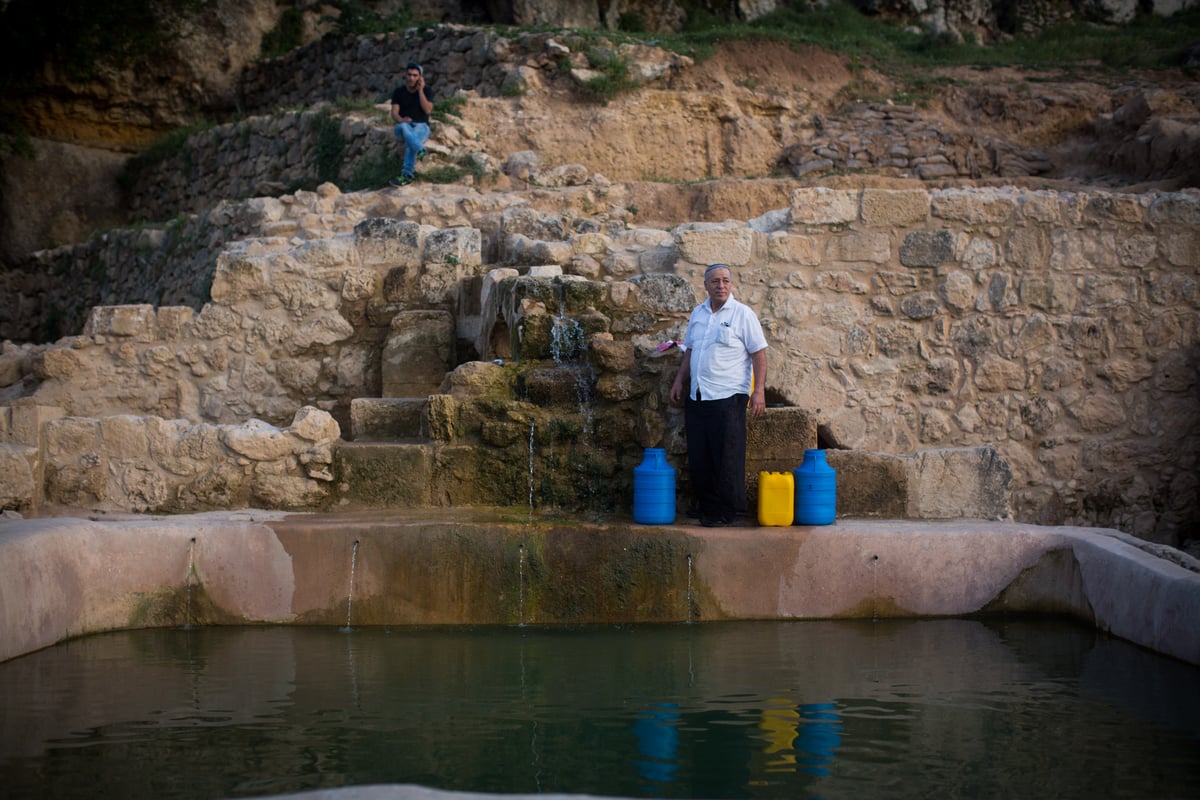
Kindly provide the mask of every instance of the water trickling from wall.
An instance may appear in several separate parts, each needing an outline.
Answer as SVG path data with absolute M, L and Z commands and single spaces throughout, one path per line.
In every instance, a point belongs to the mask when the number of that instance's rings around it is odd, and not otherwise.
M 524 600 L 525 584 L 525 547 L 523 543 L 519 547 L 519 577 L 518 600 L 518 622 L 519 626 L 524 626 L 525 622 Z
M 353 543 L 349 575 L 349 582 L 347 600 L 346 625 L 342 630 L 347 632 L 351 630 L 351 621 L 352 603 L 357 552 L 359 545 L 359 540 L 355 539 Z
M 193 536 L 189 541 L 189 551 L 187 572 L 185 577 L 186 593 L 185 616 L 184 629 L 190 629 L 191 625 L 192 588 L 195 571 L 194 558 L 196 540 Z
M 693 563 L 693 558 L 690 552 L 687 556 L 687 584 L 686 601 L 687 605 L 686 614 L 686 621 L 689 625 L 693 621 L 692 617 L 693 597 L 692 585 Z
M 536 422 L 531 420 L 528 444 L 528 505 L 529 521 L 532 522 L 534 506 L 534 484 L 535 438 Z
M 876 554 L 871 556 L 871 581 L 872 587 L 871 591 L 872 613 L 872 621 L 878 621 L 878 598 L 877 575 L 877 569 L 880 557 Z
M 582 421 L 584 436 L 591 431 L 593 419 L 593 408 L 591 388 L 595 375 L 592 367 L 585 357 L 587 348 L 584 329 L 576 319 L 564 315 L 565 293 L 562 283 L 556 286 L 558 310 L 551 333 L 551 354 L 555 364 L 561 368 L 570 369 L 574 374 L 575 393 Z

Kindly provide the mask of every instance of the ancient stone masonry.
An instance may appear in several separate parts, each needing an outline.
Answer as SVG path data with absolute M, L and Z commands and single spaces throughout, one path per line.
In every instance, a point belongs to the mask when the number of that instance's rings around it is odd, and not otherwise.
M 210 302 L 201 309 L 141 306 L 97 307 L 81 334 L 44 347 L 7 345 L 0 355 L 0 399 L 10 404 L 5 439 L 46 476 L 63 466 L 46 461 L 45 437 L 54 417 L 154 416 L 198 425 L 287 424 L 305 405 L 329 412 L 351 441 L 339 446 L 327 499 L 349 491 L 417 491 L 405 502 L 460 503 L 485 474 L 512 499 L 528 496 L 530 453 L 556 458 L 561 483 L 535 489 L 564 492 L 580 508 L 604 496 L 594 488 L 631 469 L 640 447 L 665 445 L 676 458 L 682 453 L 679 413 L 665 402 L 676 359 L 653 354 L 658 343 L 681 336 L 707 262 L 731 264 L 738 297 L 761 315 L 771 347 L 769 398 L 809 415 L 805 436 L 879 461 L 844 461 L 843 468 L 909 491 L 905 515 L 945 515 L 954 497 L 976 494 L 979 508 L 1006 506 L 1022 521 L 1109 526 L 1164 543 L 1179 543 L 1196 529 L 1200 476 L 1200 193 L 1189 192 L 1134 195 L 988 189 L 796 189 L 789 206 L 752 220 L 640 229 L 618 221 L 489 202 L 487 194 L 415 194 L 402 204 L 390 193 L 341 194 L 328 186 L 287 203 L 254 201 L 229 216 L 254 233 L 219 252 Z M 411 474 L 438 478 L 397 485 L 370 439 L 411 437 Z M 628 203 L 619 186 L 576 188 L 592 202 Z M 581 461 L 578 449 L 591 436 L 601 444 Z M 893 502 L 863 494 L 859 507 Z M 403 221 L 410 214 L 445 226 Z
M 164 220 L 181 213 L 200 213 L 210 208 L 213 196 L 231 199 L 278 196 L 327 181 L 351 186 L 362 182 L 359 173 L 387 162 L 397 151 L 385 113 L 381 110 L 367 120 L 361 115 L 339 115 L 323 109 L 254 117 L 192 135 L 178 153 L 139 171 L 129 193 L 131 215 L 140 220 Z

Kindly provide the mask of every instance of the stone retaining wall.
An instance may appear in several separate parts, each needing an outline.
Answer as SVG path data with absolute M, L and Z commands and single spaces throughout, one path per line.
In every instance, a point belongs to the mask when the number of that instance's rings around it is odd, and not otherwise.
M 579 311 L 615 340 L 589 354 L 610 397 L 637 404 L 642 422 L 666 413 L 662 367 L 649 380 L 622 377 L 630 362 L 643 371 L 645 349 L 667 338 L 681 338 L 687 304 L 667 290 L 658 309 L 644 306 L 635 278 L 663 288 L 675 280 L 697 293 L 705 263 L 729 263 L 739 298 L 761 314 L 771 347 L 769 392 L 774 401 L 811 411 L 826 446 L 904 455 L 937 448 L 993 446 L 1013 470 L 1012 509 L 1023 522 L 1112 526 L 1155 541 L 1178 544 L 1196 535 L 1200 505 L 1200 193 L 1062 193 L 1008 189 L 880 190 L 798 189 L 790 207 L 749 222 L 688 223 L 667 231 L 625 229 L 519 207 L 497 212 L 480 228 L 441 229 L 384 219 L 361 223 L 355 233 L 306 240 L 248 239 L 220 256 L 211 303 L 198 314 L 167 309 L 100 311 L 92 330 L 49 348 L 12 348 L 0 356 L 0 375 L 10 376 L 3 397 L 23 394 L 71 413 L 136 413 L 234 424 L 254 415 L 279 425 L 306 404 L 331 411 L 345 430 L 351 399 L 380 396 L 380 358 L 397 312 L 439 308 L 454 314 L 461 358 L 491 359 L 495 348 L 523 330 L 545 332 L 557 310 L 552 280 L 505 311 L 484 313 L 482 251 L 489 239 L 504 257 L 547 263 L 595 288 L 598 316 Z M 365 197 L 327 194 L 326 217 L 346 223 Z M 518 413 L 490 433 L 506 441 L 528 437 L 530 415 Z
M 134 219 L 161 220 L 183 213 L 199 213 L 211 207 L 213 198 L 275 197 L 330 181 L 348 188 L 364 184 L 367 171 L 379 172 L 382 166 L 394 161 L 398 152 L 385 111 L 376 111 L 374 118 L 336 113 L 327 108 L 248 118 L 191 135 L 175 154 L 137 171 L 129 196 L 129 209 Z

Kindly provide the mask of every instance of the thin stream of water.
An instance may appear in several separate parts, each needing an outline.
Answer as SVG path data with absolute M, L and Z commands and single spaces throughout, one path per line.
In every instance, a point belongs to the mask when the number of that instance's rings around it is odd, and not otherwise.
M 343 631 L 351 631 L 351 615 L 354 583 L 357 553 L 359 546 L 359 541 L 357 538 L 353 543 L 351 557 L 348 586 L 347 600 L 346 624 Z
M 192 588 L 195 571 L 195 565 L 194 558 L 196 542 L 195 536 L 189 539 L 189 551 L 187 572 L 185 577 L 186 593 L 185 616 L 184 628 L 187 629 L 191 627 Z

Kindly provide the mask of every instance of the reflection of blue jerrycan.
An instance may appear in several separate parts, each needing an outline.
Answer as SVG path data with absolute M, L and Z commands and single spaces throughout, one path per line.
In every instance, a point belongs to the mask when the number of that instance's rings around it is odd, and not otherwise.
M 826 525 L 834 522 L 836 513 L 836 471 L 827 464 L 824 449 L 808 449 L 800 466 L 793 471 L 795 484 L 794 522 L 798 525 Z
M 671 524 L 675 521 L 676 485 L 676 470 L 667 463 L 664 448 L 645 448 L 643 463 L 634 468 L 634 493 L 633 514 L 635 522 L 641 524 Z

